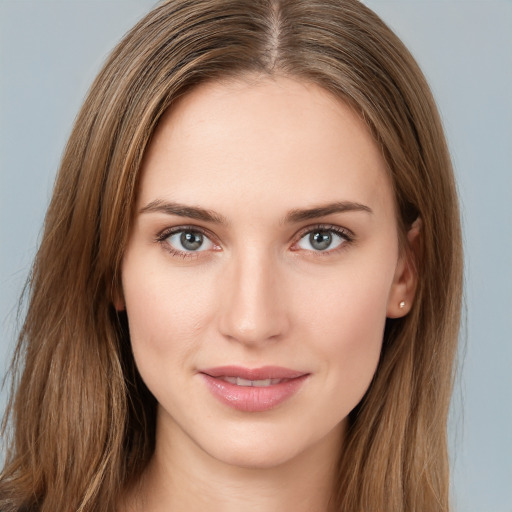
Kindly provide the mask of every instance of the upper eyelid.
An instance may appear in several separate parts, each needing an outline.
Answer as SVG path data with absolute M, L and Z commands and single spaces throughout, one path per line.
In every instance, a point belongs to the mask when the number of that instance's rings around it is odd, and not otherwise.
M 168 227 L 163 229 L 157 233 L 156 237 L 155 237 L 157 241 L 162 241 L 174 234 L 179 233 L 185 231 L 195 231 L 200 233 L 205 236 L 213 242 L 215 239 L 219 239 L 215 235 L 208 230 L 199 226 L 191 225 L 179 225 L 181 226 Z
M 311 225 L 305 226 L 292 236 L 299 236 L 316 229 L 339 231 L 344 232 L 351 236 L 355 236 L 353 232 L 348 228 L 337 225 L 326 223 L 317 223 Z M 157 236 L 163 235 L 169 233 L 184 231 L 188 230 L 193 231 L 198 231 L 202 233 L 216 237 L 210 230 L 198 225 L 187 224 L 185 225 L 169 226 L 159 231 Z
M 299 240 L 309 233 L 318 230 L 332 231 L 338 234 L 344 235 L 351 240 L 355 238 L 355 235 L 353 231 L 345 227 L 340 226 L 331 224 L 321 224 L 310 225 L 303 228 L 291 239 L 295 237 Z

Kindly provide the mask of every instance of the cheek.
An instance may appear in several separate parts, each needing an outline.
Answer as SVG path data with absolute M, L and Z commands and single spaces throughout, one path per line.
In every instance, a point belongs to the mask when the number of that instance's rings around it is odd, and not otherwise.
M 208 287 L 205 283 L 196 277 L 189 279 L 179 273 L 170 274 L 168 270 L 162 269 L 156 264 L 144 264 L 143 268 L 152 270 L 141 271 L 142 266 L 137 259 L 127 259 L 124 265 L 123 289 L 129 323 L 131 343 L 137 363 L 144 364 L 154 358 L 154 364 L 172 361 L 179 362 L 189 353 L 197 348 L 197 340 L 205 322 L 205 318 L 210 314 L 212 302 L 209 298 Z
M 342 292 L 337 295 L 333 294 L 324 303 L 324 307 L 321 307 L 321 301 L 317 301 L 317 306 L 313 309 L 308 328 L 312 333 L 317 332 L 317 346 L 329 356 L 354 363 L 359 358 L 363 364 L 369 355 L 372 361 L 380 351 L 386 315 L 386 295 L 382 293 L 382 300 L 376 300 L 375 293 L 367 293 L 363 290 L 358 290 L 358 293 L 347 295 Z
M 370 333 L 374 331 L 379 332 L 385 321 L 389 294 L 394 273 L 394 268 L 393 264 L 383 265 L 366 265 L 362 261 L 360 266 L 347 266 L 311 282 L 296 283 L 296 287 L 301 291 L 297 294 L 303 316 L 309 324 L 309 328 L 330 332 L 335 337 L 339 336 L 346 337 L 343 333 Z
M 335 394 L 338 389 L 344 389 L 347 413 L 357 404 L 364 394 L 373 377 L 380 355 L 386 318 L 387 302 L 393 274 L 393 264 L 361 267 L 361 271 L 353 267 L 350 272 L 340 271 L 336 277 L 321 285 L 302 290 L 302 326 L 323 362 L 328 386 Z

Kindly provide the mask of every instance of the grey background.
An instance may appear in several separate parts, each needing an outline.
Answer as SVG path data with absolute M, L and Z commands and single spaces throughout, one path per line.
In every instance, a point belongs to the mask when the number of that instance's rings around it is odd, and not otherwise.
M 512 176 L 512 1 L 438 0 L 366 0 L 367 4 L 379 13 L 411 49 L 429 79 L 442 114 L 456 170 L 462 203 L 466 256 L 466 326 L 463 337 L 464 350 L 450 421 L 455 510 L 462 512 L 512 512 Z M 6 372 L 16 326 L 16 303 L 33 258 L 61 152 L 87 88 L 113 44 L 156 2 L 148 0 L 72 0 L 52 1 L 0 0 L 0 376 Z M 0 411 L 6 398 L 6 390 L 0 393 Z

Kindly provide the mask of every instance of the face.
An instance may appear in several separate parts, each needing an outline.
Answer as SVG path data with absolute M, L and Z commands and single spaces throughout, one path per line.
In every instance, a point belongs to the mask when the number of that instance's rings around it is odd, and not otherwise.
M 204 455 L 234 465 L 264 467 L 276 466 L 322 446 L 332 450 L 342 437 L 347 415 L 360 402 L 375 372 L 380 353 L 386 316 L 400 316 L 399 304 L 410 292 L 405 263 L 399 254 L 393 195 L 382 156 L 365 125 L 351 109 L 317 86 L 285 78 L 203 84 L 184 98 L 162 119 L 145 156 L 133 224 L 122 267 L 123 297 L 117 300 L 117 308 L 126 308 L 135 360 L 143 380 L 159 402 L 157 447 L 167 439 L 185 439 Z

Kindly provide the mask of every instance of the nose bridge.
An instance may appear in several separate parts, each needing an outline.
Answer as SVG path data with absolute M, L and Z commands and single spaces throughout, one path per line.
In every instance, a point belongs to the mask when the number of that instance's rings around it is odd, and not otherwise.
M 249 248 L 233 256 L 226 270 L 224 288 L 226 292 L 222 300 L 220 316 L 220 329 L 223 335 L 247 344 L 255 344 L 272 338 L 276 338 L 285 332 L 287 321 L 284 305 L 279 287 L 279 277 L 280 273 L 278 263 L 268 250 Z

